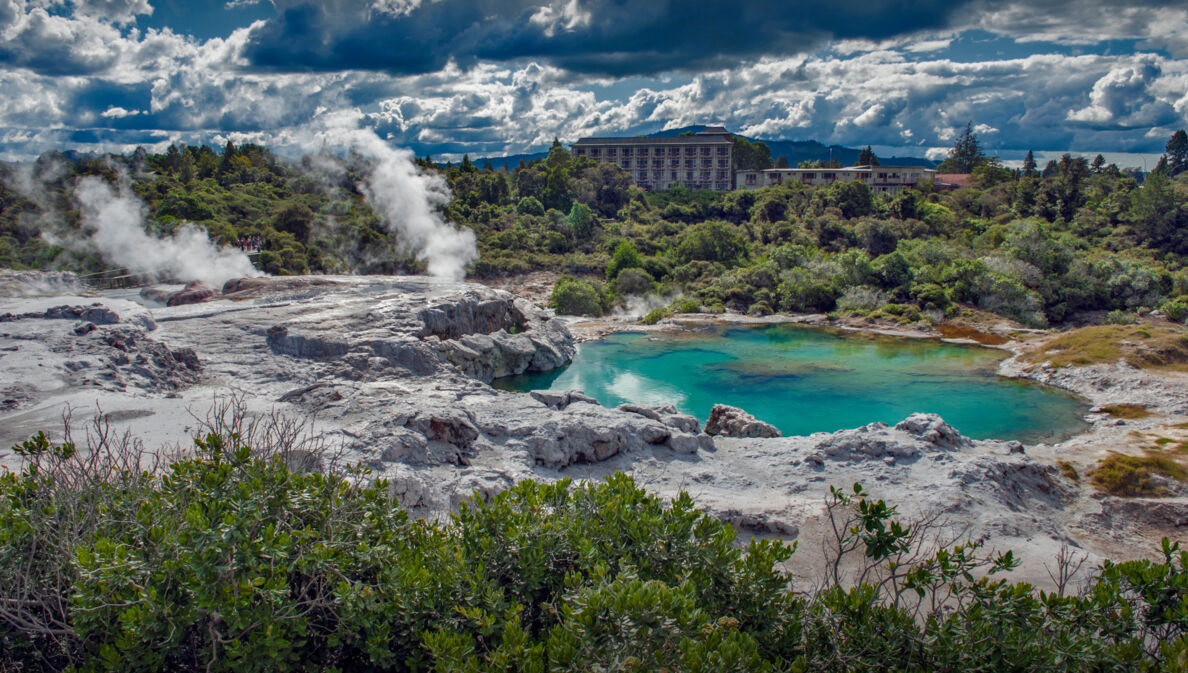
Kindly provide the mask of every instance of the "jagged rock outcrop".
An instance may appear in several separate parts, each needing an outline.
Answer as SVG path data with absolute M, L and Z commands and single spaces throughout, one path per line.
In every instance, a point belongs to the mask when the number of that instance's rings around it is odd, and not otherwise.
M 541 310 L 518 298 L 483 299 L 474 293 L 469 293 L 454 303 L 444 303 L 422 310 L 419 315 L 424 324 L 419 334 L 449 362 L 467 375 L 487 383 L 496 378 L 531 372 L 544 372 L 559 368 L 572 360 L 575 350 L 572 337 L 561 322 L 551 318 Z
M 573 339 L 563 324 L 532 305 L 503 292 L 472 286 L 439 297 L 429 306 L 418 305 L 422 297 L 404 290 L 426 290 L 409 280 L 374 285 L 384 298 L 367 305 L 355 304 L 303 315 L 298 320 L 273 324 L 266 329 L 268 346 L 277 354 L 335 362 L 355 371 L 346 375 L 357 380 L 381 374 L 386 367 L 396 367 L 418 377 L 435 373 L 444 365 L 486 384 L 499 377 L 556 369 L 570 362 L 575 351 Z M 269 279 L 249 279 L 245 281 L 229 281 L 224 288 L 232 298 L 268 296 Z M 351 284 L 337 279 L 320 284 L 276 283 L 277 292 L 333 293 Z
M 743 438 L 752 437 L 761 437 L 772 438 L 780 436 L 780 432 L 775 426 L 757 419 L 752 415 L 741 409 L 721 404 L 715 404 L 711 410 L 710 416 L 706 423 L 705 432 L 710 435 L 718 435 Z
M 504 434 L 518 445 L 522 445 L 536 463 L 558 469 L 578 463 L 592 463 L 604 461 L 613 456 L 664 447 L 677 453 L 692 453 L 713 448 L 713 439 L 690 428 L 689 417 L 678 413 L 660 414 L 649 408 L 640 408 L 654 413 L 644 414 L 605 408 L 576 390 L 562 393 L 535 391 L 530 395 L 539 401 L 543 413 L 530 410 L 509 421 L 500 421 L 499 427 L 487 426 L 487 430 L 495 435 Z

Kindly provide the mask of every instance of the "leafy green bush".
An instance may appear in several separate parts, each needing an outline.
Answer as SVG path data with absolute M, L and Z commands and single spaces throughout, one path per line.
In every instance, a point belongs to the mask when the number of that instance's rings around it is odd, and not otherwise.
M 730 266 L 737 264 L 746 255 L 747 249 L 746 243 L 736 227 L 721 221 L 711 221 L 698 224 L 690 228 L 681 239 L 675 250 L 676 257 L 681 261 L 686 263 L 694 261 L 715 262 Z
M 385 482 L 360 471 L 332 475 L 316 470 L 316 457 L 285 448 L 257 453 L 237 439 L 243 426 L 233 423 L 196 441 L 194 453 L 157 472 L 141 471 L 138 454 L 52 443 L 41 434 L 15 449 L 29 465 L 0 477 L 0 661 L 2 670 L 170 671 L 429 670 L 509 671 L 670 670 L 705 671 L 999 671 L 1009 661 L 1012 670 L 1173 671 L 1188 657 L 1188 553 L 1165 539 L 1160 559 L 1105 564 L 1084 593 L 1068 596 L 1063 581 L 1051 594 L 996 578 L 1017 564 L 1011 553 L 984 554 L 978 541 L 930 551 L 927 523 L 900 520 L 895 507 L 869 497 L 858 484 L 848 491 L 830 489 L 825 568 L 817 593 L 796 593 L 780 567 L 794 551 L 780 542 L 754 539 L 740 548 L 732 527 L 700 511 L 685 493 L 668 502 L 646 493 L 624 474 L 589 484 L 523 482 L 489 499 L 466 500 L 445 524 L 408 519 Z
M 702 305 L 700 301 L 693 297 L 686 297 L 674 301 L 670 307 L 673 313 L 697 313 L 701 312 Z
M 578 315 L 598 317 L 603 314 L 602 301 L 599 290 L 589 283 L 569 276 L 564 276 L 556 284 L 551 295 L 550 306 L 554 308 L 558 314 L 567 315 Z
M 622 270 L 630 268 L 639 268 L 644 267 L 644 260 L 632 242 L 628 240 L 624 240 L 619 243 L 615 249 L 611 260 L 606 269 L 606 276 L 608 280 L 614 280 Z
M 1128 325 L 1135 324 L 1139 317 L 1134 313 L 1115 309 L 1107 313 L 1104 319 L 1104 324 L 1115 325 Z
M 843 311 L 870 311 L 878 308 L 887 302 L 887 296 L 877 289 L 867 286 L 854 286 L 849 288 L 837 299 L 836 304 L 837 309 Z
M 543 216 L 546 213 L 544 207 L 539 200 L 532 196 L 526 196 L 517 203 L 516 212 L 523 215 Z
M 618 274 L 614 282 L 615 289 L 622 295 L 641 295 L 646 294 L 654 290 L 655 284 L 651 276 L 642 269 L 632 268 L 624 270 Z
M 646 314 L 640 321 L 642 325 L 654 325 L 669 317 L 669 312 L 664 309 L 653 309 Z
M 1160 310 L 1171 320 L 1177 322 L 1182 322 L 1188 319 L 1188 298 L 1180 296 L 1161 304 Z

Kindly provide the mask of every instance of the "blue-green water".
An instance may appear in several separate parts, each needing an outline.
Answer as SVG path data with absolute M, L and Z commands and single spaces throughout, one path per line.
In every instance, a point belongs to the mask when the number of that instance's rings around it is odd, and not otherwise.
M 573 363 L 561 371 L 499 379 L 497 387 L 516 391 L 581 389 L 608 407 L 627 402 L 646 404 L 670 403 L 704 421 L 715 402 L 740 407 L 781 429 L 785 436 L 858 427 L 877 420 L 895 424 L 913 412 L 937 413 L 967 436 L 1036 442 L 1060 440 L 1085 428 L 1086 404 L 1061 390 L 995 376 L 995 368 L 1005 354 L 997 350 L 923 340 L 861 335 L 787 325 L 756 327 L 697 327 L 673 333 L 618 333 L 604 339 L 581 344 Z

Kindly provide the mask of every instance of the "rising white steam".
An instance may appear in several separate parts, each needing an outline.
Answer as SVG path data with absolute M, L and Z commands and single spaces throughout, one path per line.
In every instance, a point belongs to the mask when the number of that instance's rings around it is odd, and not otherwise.
M 80 179 L 73 194 L 79 204 L 85 244 L 111 263 L 128 268 L 130 272 L 160 279 L 181 282 L 200 281 L 218 290 L 228 279 L 263 275 L 242 251 L 228 247 L 218 248 L 210 240 L 206 232 L 195 225 L 184 223 L 175 230 L 172 237 L 158 238 L 147 233 L 144 226 L 144 205 L 136 196 L 123 187 L 118 194 L 105 180 L 91 176 Z
M 330 118 L 326 129 L 319 133 L 315 143 L 319 146 L 358 153 L 372 161 L 373 167 L 361 189 L 369 204 L 374 208 L 388 230 L 397 233 L 402 246 L 415 254 L 417 259 L 426 262 L 429 275 L 449 280 L 461 280 L 465 275 L 465 266 L 478 258 L 475 235 L 469 228 L 458 227 L 444 220 L 436 209 L 450 200 L 450 192 L 446 180 L 439 174 L 422 172 L 414 162 L 411 150 L 392 148 L 371 130 L 358 128 L 356 119 L 343 115 Z

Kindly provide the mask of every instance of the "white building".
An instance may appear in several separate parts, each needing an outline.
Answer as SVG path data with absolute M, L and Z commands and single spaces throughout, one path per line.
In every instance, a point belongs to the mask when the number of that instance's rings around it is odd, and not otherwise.
M 615 163 L 632 176 L 636 186 L 646 190 L 666 190 L 677 184 L 693 189 L 725 191 L 732 189 L 732 135 L 723 127 L 709 127 L 691 136 L 665 137 L 606 138 L 582 138 L 572 145 L 574 155 L 587 157 L 601 163 Z
M 933 180 L 937 171 L 918 166 L 855 166 L 840 168 L 792 168 L 737 172 L 735 189 L 753 190 L 788 183 L 797 183 L 814 186 L 824 186 L 839 182 L 861 181 L 868 185 L 873 193 L 895 195 L 899 193 L 906 187 L 913 187 L 922 182 Z

